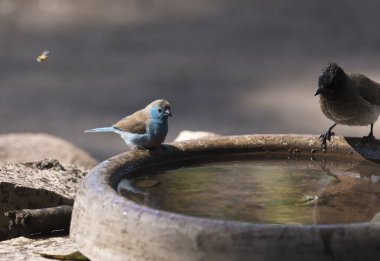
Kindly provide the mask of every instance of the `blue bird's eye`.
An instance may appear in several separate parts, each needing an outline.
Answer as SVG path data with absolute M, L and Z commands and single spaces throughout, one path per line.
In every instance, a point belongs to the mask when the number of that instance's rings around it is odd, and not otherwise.
M 161 113 L 163 111 L 161 109 L 157 109 L 159 110 L 157 111 Z

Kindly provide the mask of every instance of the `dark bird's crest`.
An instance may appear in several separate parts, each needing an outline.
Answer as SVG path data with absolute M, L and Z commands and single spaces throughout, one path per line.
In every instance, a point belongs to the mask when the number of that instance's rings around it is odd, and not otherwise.
M 326 88 L 327 87 L 334 84 L 335 81 L 338 80 L 339 76 L 343 73 L 345 72 L 343 70 L 338 64 L 334 63 L 329 63 L 327 66 L 322 69 L 322 72 L 319 78 L 319 86 L 322 87 L 322 86 Z
M 316 94 L 316 95 L 320 94 L 324 94 L 333 92 L 336 85 L 343 77 L 345 73 L 344 72 L 342 68 L 337 64 L 333 62 L 329 62 L 327 66 L 322 69 L 322 73 L 319 77 L 318 86 L 318 90 Z

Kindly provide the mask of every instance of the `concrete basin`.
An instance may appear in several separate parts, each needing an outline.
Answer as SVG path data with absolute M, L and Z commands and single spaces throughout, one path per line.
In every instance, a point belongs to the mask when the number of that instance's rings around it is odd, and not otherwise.
M 191 165 L 201 162 L 212 162 L 236 159 L 275 158 L 310 158 L 364 162 L 368 160 L 376 162 L 380 159 L 380 141 L 369 144 L 362 144 L 358 138 L 334 137 L 327 150 L 323 151 L 317 136 L 297 135 L 243 135 L 181 142 L 165 145 L 157 150 L 135 150 L 118 155 L 101 163 L 90 172 L 83 181 L 75 200 L 70 233 L 80 251 L 92 260 L 249 260 L 375 260 L 380 258 L 380 222 L 368 222 L 345 224 L 317 225 L 293 225 L 259 224 L 194 217 L 157 210 L 135 203 L 119 195 L 116 190 L 118 182 L 125 176 L 152 173 L 162 170 Z

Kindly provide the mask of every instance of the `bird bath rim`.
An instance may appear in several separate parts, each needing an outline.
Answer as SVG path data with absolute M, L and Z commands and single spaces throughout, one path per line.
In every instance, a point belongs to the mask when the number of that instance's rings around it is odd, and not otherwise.
M 314 255 L 315 260 L 331 256 L 344 257 L 349 249 L 365 246 L 374 250 L 365 253 L 368 258 L 380 253 L 375 246 L 380 243 L 380 224 L 372 222 L 345 224 L 313 225 L 293 225 L 259 224 L 194 217 L 153 209 L 128 200 L 117 193 L 116 186 L 123 177 L 142 170 L 149 171 L 175 164 L 186 165 L 206 159 L 221 160 L 232 155 L 267 158 L 282 157 L 316 157 L 357 161 L 371 160 L 376 161 L 380 160 L 380 141 L 371 145 L 361 144 L 358 138 L 334 137 L 325 153 L 321 147 L 318 137 L 307 135 L 241 135 L 186 141 L 169 144 L 154 150 L 135 150 L 115 156 L 99 164 L 85 177 L 75 200 L 70 233 L 80 251 L 92 260 L 123 260 L 126 256 L 133 260 L 250 260 L 254 257 L 273 260 L 289 255 L 292 249 L 298 249 L 297 256 L 289 256 L 289 261 Z M 356 256 L 350 252 L 351 257 Z

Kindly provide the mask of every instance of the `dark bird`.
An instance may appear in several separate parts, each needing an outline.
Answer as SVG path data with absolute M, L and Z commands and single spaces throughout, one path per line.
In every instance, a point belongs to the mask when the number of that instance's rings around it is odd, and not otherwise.
M 370 132 L 368 136 L 363 137 L 363 141 L 368 142 L 374 140 L 373 129 L 374 122 L 377 120 L 380 112 L 380 84 L 361 74 L 346 74 L 342 68 L 337 63 L 329 63 L 322 71 L 321 75 L 319 76 L 318 89 L 315 95 L 320 95 L 320 104 L 322 111 L 326 117 L 335 122 L 325 133 L 321 135 L 322 144 L 326 149 L 326 142 L 331 140 L 331 136 L 335 134 L 332 130 L 337 124 L 356 126 L 363 126 L 370 125 Z

